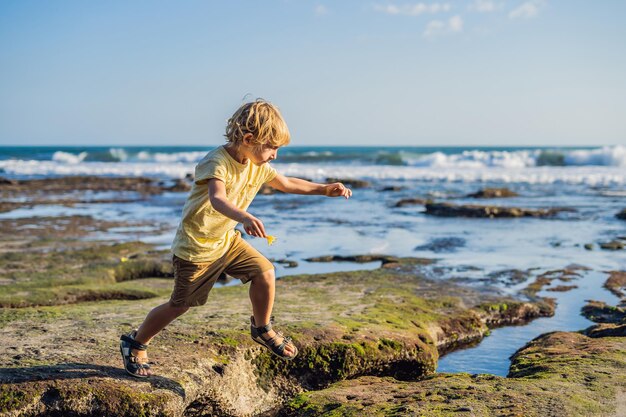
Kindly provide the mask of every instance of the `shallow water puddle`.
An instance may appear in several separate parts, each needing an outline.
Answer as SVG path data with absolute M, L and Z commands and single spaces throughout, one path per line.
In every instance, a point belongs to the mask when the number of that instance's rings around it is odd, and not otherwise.
M 578 288 L 565 292 L 558 292 L 540 291 L 539 296 L 556 298 L 557 302 L 556 312 L 553 317 L 537 319 L 526 325 L 505 327 L 496 329 L 477 346 L 452 352 L 441 358 L 438 365 L 438 372 L 446 372 L 487 373 L 503 376 L 507 375 L 510 363 L 509 357 L 531 340 L 543 333 L 555 331 L 576 331 L 585 329 L 594 323 L 579 314 L 587 299 L 602 301 L 614 306 L 620 300 L 602 286 L 609 275 L 598 271 L 586 271 L 579 279 L 571 281 L 566 285 L 577 285 Z

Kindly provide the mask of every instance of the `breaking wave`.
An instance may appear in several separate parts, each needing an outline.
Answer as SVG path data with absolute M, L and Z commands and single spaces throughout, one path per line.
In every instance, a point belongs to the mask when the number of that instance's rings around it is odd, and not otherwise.
M 511 148 L 507 149 L 482 148 L 472 149 L 450 148 L 375 148 L 371 147 L 287 148 L 279 150 L 279 161 L 283 163 L 372 165 L 450 168 L 480 168 L 493 167 L 517 169 L 527 167 L 550 166 L 603 166 L 626 167 L 626 146 L 619 145 L 597 148 L 573 149 L 546 149 L 542 148 L 530 149 Z M 202 159 L 207 152 L 207 148 L 145 148 L 118 148 L 83 149 L 71 151 L 67 150 L 56 150 L 49 159 L 60 163 L 75 164 L 85 161 L 97 162 L 194 163 Z M 3 159 L 10 159 L 5 155 Z

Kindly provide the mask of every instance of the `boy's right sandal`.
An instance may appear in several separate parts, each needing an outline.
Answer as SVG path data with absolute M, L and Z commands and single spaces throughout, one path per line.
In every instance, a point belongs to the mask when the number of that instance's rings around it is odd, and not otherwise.
M 140 358 L 132 353 L 132 349 L 143 351 L 147 350 L 148 346 L 137 342 L 134 338 L 137 330 L 133 330 L 129 334 L 120 336 L 120 350 L 126 372 L 131 375 L 138 378 L 146 378 L 151 375 L 143 375 L 137 372 L 141 369 L 149 370 L 150 366 L 147 358 Z
M 285 360 L 292 360 L 298 355 L 298 348 L 292 343 L 292 339 L 289 337 L 285 337 L 277 331 L 275 336 L 268 339 L 264 339 L 262 335 L 267 333 L 272 330 L 272 326 L 271 322 L 265 326 L 257 327 L 256 326 L 253 315 L 251 318 L 251 327 L 250 325 L 252 339 L 256 342 L 267 348 L 275 355 Z M 290 346 L 293 351 L 293 355 L 286 355 L 285 350 L 286 346 Z M 282 342 L 278 345 L 277 340 L 282 337 L 283 338 Z

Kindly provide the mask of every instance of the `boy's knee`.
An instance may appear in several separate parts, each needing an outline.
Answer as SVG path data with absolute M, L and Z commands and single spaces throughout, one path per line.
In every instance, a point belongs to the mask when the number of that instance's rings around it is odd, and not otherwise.
M 271 269 L 261 273 L 260 273 L 251 279 L 253 280 L 260 281 L 268 283 L 273 283 L 275 279 L 275 269 Z

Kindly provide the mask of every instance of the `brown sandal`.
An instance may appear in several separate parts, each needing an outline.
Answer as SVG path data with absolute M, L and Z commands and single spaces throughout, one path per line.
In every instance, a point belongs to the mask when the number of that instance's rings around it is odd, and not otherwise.
M 267 348 L 275 355 L 285 360 L 291 360 L 296 357 L 298 353 L 298 349 L 293 343 L 291 338 L 283 336 L 280 332 L 276 332 L 276 335 L 268 339 L 264 339 L 262 335 L 267 333 L 272 330 L 272 322 L 262 327 L 256 327 L 255 321 L 253 316 L 250 317 L 251 325 L 250 327 L 251 331 L 251 336 L 254 341 Z M 285 354 L 285 349 L 288 345 L 293 349 L 294 353 L 290 355 Z M 282 337 L 284 339 L 279 345 L 277 340 Z
M 147 346 L 136 341 L 134 338 L 138 330 L 133 330 L 128 334 L 120 336 L 120 350 L 126 372 L 131 375 L 138 378 L 146 378 L 151 375 L 144 375 L 137 373 L 141 369 L 149 370 L 151 368 L 147 358 L 140 358 L 132 353 L 132 349 L 143 351 L 147 350 Z

